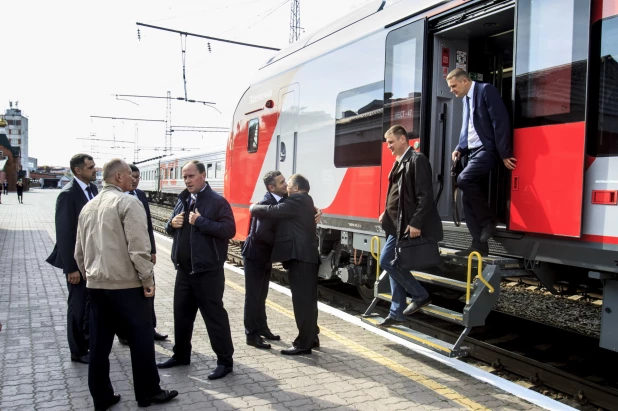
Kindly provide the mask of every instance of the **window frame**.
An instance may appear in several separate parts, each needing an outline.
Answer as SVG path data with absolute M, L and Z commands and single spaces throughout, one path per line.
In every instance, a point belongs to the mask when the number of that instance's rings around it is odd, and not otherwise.
M 255 153 L 258 151 L 259 143 L 259 118 L 252 118 L 247 123 L 247 149 L 248 153 Z M 255 139 L 251 139 L 251 130 L 255 125 L 255 130 L 256 134 Z M 256 142 L 255 143 L 255 147 L 252 146 L 252 141 Z

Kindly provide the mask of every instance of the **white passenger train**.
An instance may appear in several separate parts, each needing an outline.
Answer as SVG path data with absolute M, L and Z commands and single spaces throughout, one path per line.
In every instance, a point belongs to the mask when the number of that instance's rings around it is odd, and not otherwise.
M 201 161 L 206 166 L 207 181 L 214 190 L 222 194 L 223 190 L 223 181 L 225 166 L 225 149 L 213 150 L 189 153 L 174 154 L 155 158 L 135 163 L 140 170 L 141 176 L 140 189 L 147 193 L 148 197 L 152 201 L 174 205 L 178 194 L 184 190 L 185 186 L 182 177 L 182 168 L 188 161 L 195 160 Z

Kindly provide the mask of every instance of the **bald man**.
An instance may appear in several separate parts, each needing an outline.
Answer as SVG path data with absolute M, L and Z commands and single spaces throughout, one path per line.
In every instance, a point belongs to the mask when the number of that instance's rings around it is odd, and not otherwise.
M 120 395 L 114 393 L 109 376 L 109 356 L 115 334 L 119 333 L 127 337 L 131 354 L 135 397 L 140 408 L 156 403 L 166 403 L 178 395 L 177 391 L 162 390 L 159 385 L 160 381 L 155 361 L 153 329 L 149 301 L 154 295 L 155 289 L 145 209 L 137 198 L 123 194 L 131 189 L 133 179 L 129 165 L 121 159 L 113 159 L 103 166 L 104 189 L 82 209 L 79 219 L 75 249 L 75 260 L 86 282 L 90 297 L 90 356 L 88 380 L 90 390 L 96 410 L 105 410 L 120 401 Z

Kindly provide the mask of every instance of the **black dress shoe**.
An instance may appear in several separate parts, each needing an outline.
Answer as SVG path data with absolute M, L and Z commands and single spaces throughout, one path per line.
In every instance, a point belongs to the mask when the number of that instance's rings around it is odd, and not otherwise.
M 82 356 L 71 356 L 71 361 L 74 362 L 78 362 L 84 364 L 89 364 L 89 354 L 86 354 Z
M 172 367 L 188 365 L 190 364 L 190 361 L 183 362 L 179 361 L 178 361 L 172 357 L 167 360 L 163 362 L 157 363 L 157 367 L 160 369 L 172 368 Z
M 158 394 L 146 400 L 138 401 L 138 407 L 147 407 L 154 403 L 155 404 L 160 404 L 168 402 L 177 396 L 178 392 L 175 390 L 163 390 Z
M 153 337 L 154 335 L 154 340 L 159 341 L 167 340 L 168 336 L 167 334 L 160 334 L 155 328 L 154 332 Z
M 228 366 L 218 365 L 213 372 L 208 375 L 208 379 L 210 380 L 214 380 L 222 378 L 233 371 L 233 367 L 232 366 Z
M 479 241 L 482 243 L 486 243 L 495 233 L 496 231 L 497 223 L 495 220 L 483 226 L 480 237 Z
M 431 299 L 432 298 L 428 297 L 426 299 L 419 301 L 415 301 L 410 304 L 404 309 L 403 314 L 406 315 L 411 315 L 415 313 L 421 309 L 423 307 L 431 303 Z
M 312 354 L 312 350 L 310 349 L 304 349 L 297 347 L 292 347 L 287 349 L 281 350 L 281 354 L 286 355 L 295 355 Z
M 95 406 L 95 411 L 105 411 L 112 406 L 116 404 L 120 401 L 122 395 L 114 393 L 112 397 L 108 401 L 103 403 L 103 405 Z
M 406 321 L 400 320 L 396 320 L 395 318 L 388 316 L 384 319 L 384 320 L 377 324 L 379 326 L 383 327 L 387 327 L 395 325 L 400 325 L 404 323 Z
M 280 340 L 280 336 L 279 335 L 275 335 L 269 330 L 267 330 L 259 334 L 262 336 L 262 337 L 268 340 L 278 341 Z
M 472 252 L 477 252 L 482 256 L 488 256 L 489 253 L 488 249 L 481 249 L 474 247 L 470 247 L 470 248 L 463 250 L 458 251 L 454 253 L 455 255 L 460 256 L 468 257 Z
M 270 349 L 271 345 L 270 344 L 265 342 L 261 337 L 256 335 L 257 336 L 247 336 L 246 343 L 251 346 L 262 349 Z

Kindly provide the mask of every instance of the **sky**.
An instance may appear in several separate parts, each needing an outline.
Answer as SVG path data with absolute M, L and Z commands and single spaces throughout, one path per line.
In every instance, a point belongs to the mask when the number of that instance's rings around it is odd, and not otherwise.
M 279 48 L 288 46 L 291 0 L 134 0 L 95 2 L 72 0 L 2 1 L 0 32 L 0 110 L 9 109 L 9 101 L 18 101 L 23 114 L 29 118 L 29 157 L 37 157 L 39 165 L 67 166 L 72 155 L 79 152 L 91 153 L 99 166 L 111 158 L 120 157 L 130 161 L 147 159 L 162 154 L 165 140 L 165 123 L 92 118 L 100 116 L 166 120 L 166 99 L 116 98 L 118 94 L 161 96 L 184 97 L 181 35 L 142 27 L 138 39 L 136 22 L 145 23 L 205 35 Z M 187 94 L 189 99 L 214 102 L 217 110 L 200 104 L 172 101 L 171 126 L 230 127 L 235 107 L 257 70 L 275 52 L 211 41 L 209 53 L 207 40 L 187 37 L 185 51 Z M 369 0 L 300 0 L 301 26 L 307 34 L 349 13 Z M 174 132 L 172 148 L 208 149 L 224 146 L 227 133 Z

